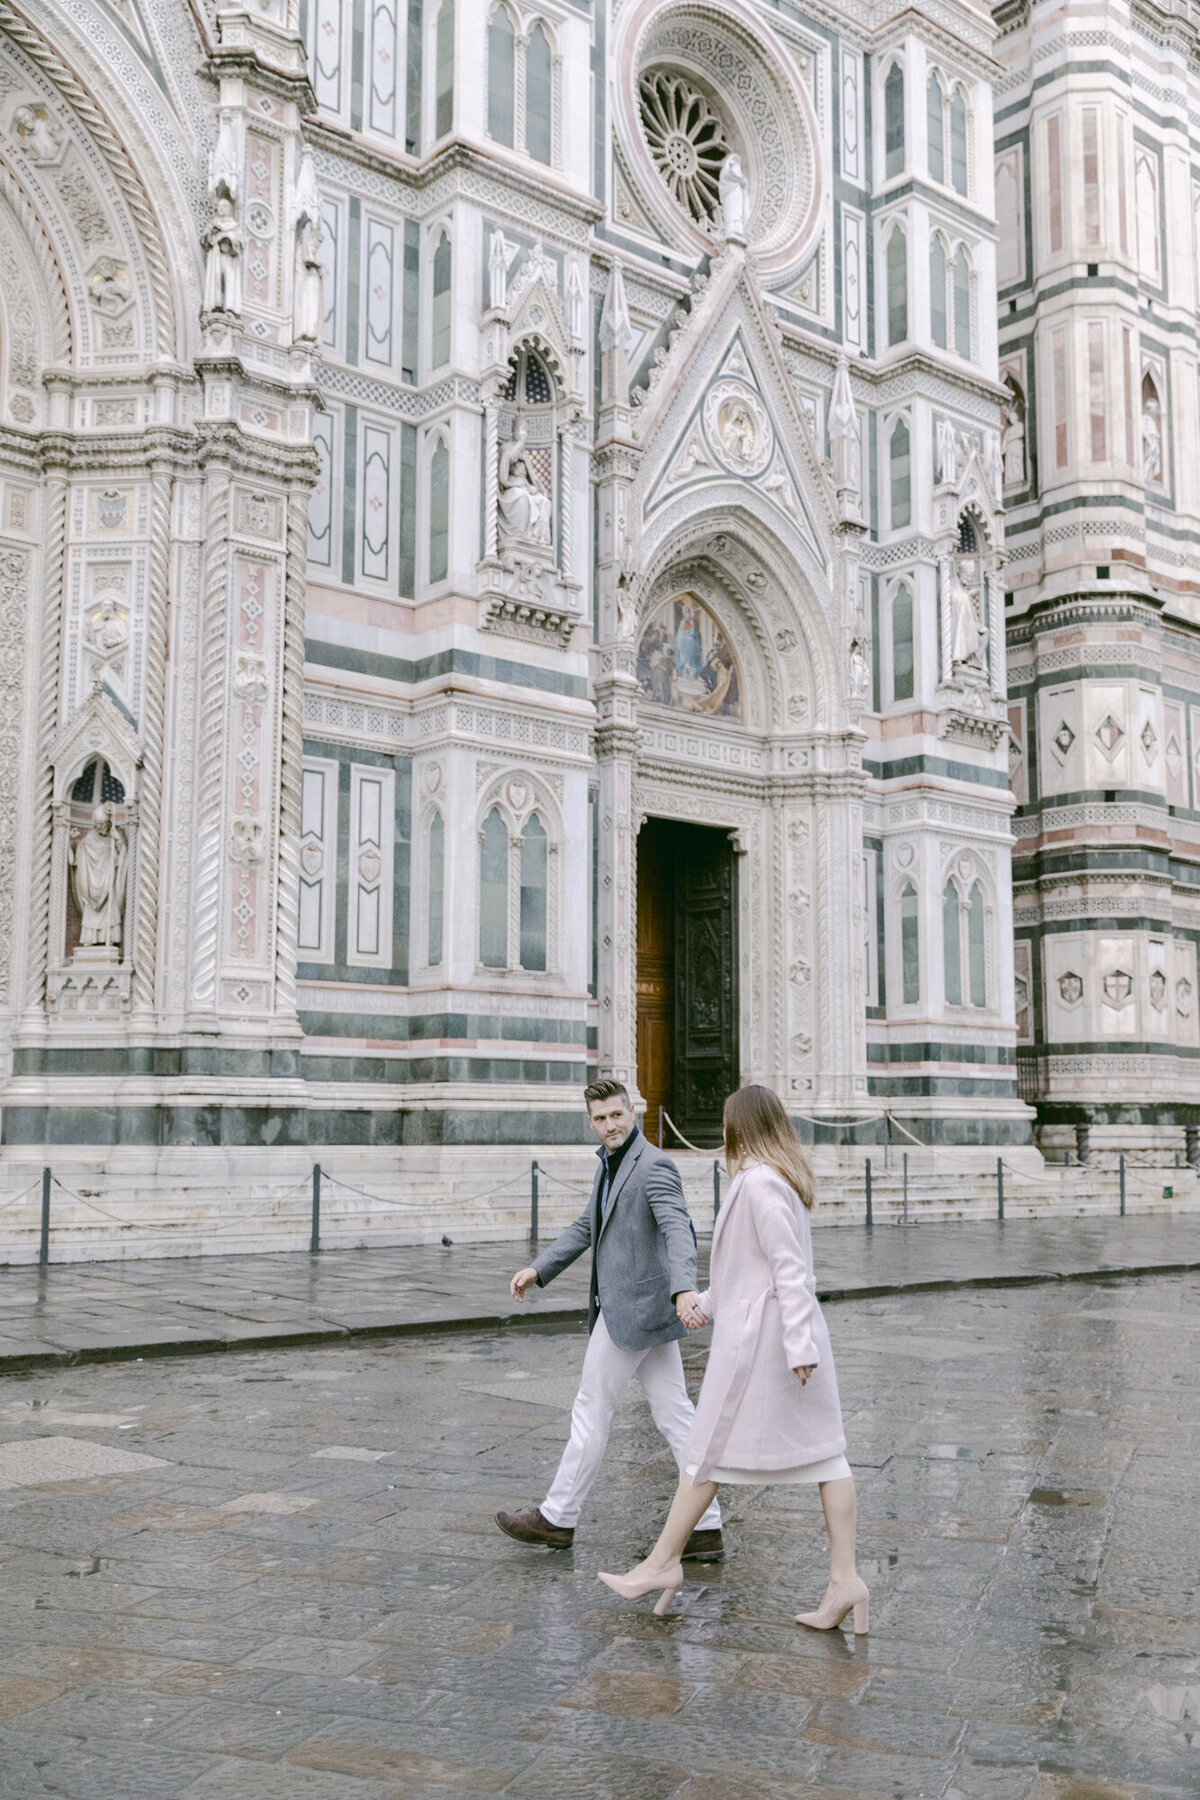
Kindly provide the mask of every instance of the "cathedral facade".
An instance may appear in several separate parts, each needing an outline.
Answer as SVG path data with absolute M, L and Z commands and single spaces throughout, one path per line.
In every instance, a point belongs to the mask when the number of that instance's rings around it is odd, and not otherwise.
M 716 1143 L 724 1094 L 749 1078 L 773 1085 L 817 1144 L 909 1140 L 981 1155 L 1124 1115 L 1176 1124 L 1197 1064 L 1193 812 L 1200 677 L 1188 624 L 1200 470 L 1179 449 L 1198 440 L 1196 201 L 1187 123 L 1195 82 L 1179 32 L 1114 5 L 1102 33 L 1070 31 L 1070 4 L 988 12 L 961 0 L 908 9 L 698 0 L 262 0 L 250 7 L 0 1 L 0 977 L 3 1156 L 14 1170 L 54 1150 L 106 1181 L 202 1164 L 236 1181 L 351 1149 L 366 1174 L 434 1149 L 510 1161 L 581 1137 L 580 1086 L 599 1071 L 624 1077 L 667 1142 Z

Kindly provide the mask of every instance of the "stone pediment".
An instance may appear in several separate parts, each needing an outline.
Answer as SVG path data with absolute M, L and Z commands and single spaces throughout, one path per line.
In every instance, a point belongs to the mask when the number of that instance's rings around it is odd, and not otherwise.
M 523 343 L 531 345 L 547 360 L 561 385 L 563 397 L 575 401 L 581 400 L 582 342 L 573 341 L 568 331 L 558 290 L 557 267 L 536 245 L 520 266 L 508 290 L 504 361 Z
M 634 419 L 643 452 L 637 483 L 642 497 L 641 516 L 648 523 L 661 508 L 708 486 L 735 483 L 754 490 L 759 507 L 773 507 L 801 533 L 824 566 L 829 567 L 838 515 L 836 496 L 782 362 L 776 329 L 738 252 L 723 257 L 708 286 L 700 292 L 685 323 L 678 329 Z
M 101 685 L 97 684 L 69 721 L 61 728 L 51 748 L 50 760 L 55 772 L 55 799 L 62 799 L 67 784 L 74 780 L 93 756 L 104 756 L 121 781 L 129 798 L 133 797 L 136 787 L 136 777 L 142 761 L 142 746 L 137 734 L 125 715 Z

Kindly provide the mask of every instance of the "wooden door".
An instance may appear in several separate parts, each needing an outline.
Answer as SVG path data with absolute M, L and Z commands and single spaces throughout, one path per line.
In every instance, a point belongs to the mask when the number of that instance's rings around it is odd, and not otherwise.
M 673 1116 L 682 1135 L 701 1147 L 721 1145 L 723 1101 L 737 1084 L 737 1017 L 735 878 L 733 850 L 725 833 L 698 827 L 681 827 L 675 886 L 675 949 L 676 955 Z
M 637 853 L 637 957 L 636 980 L 638 1086 L 646 1102 L 645 1131 L 652 1141 L 658 1142 L 660 1107 L 674 1113 L 673 1048 L 675 1013 L 675 875 L 672 828 L 668 822 L 649 819 L 639 835 Z M 671 1141 L 667 1131 L 663 1142 Z

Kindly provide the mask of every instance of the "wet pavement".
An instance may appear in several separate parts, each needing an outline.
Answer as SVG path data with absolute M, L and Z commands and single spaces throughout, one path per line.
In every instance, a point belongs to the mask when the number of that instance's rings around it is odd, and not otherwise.
M 690 1577 L 674 1617 L 655 1621 L 646 1601 L 625 1606 L 595 1581 L 596 1569 L 626 1567 L 664 1512 L 675 1474 L 639 1396 L 629 1398 L 571 1553 L 524 1550 L 497 1533 L 493 1510 L 540 1498 L 560 1449 L 586 1339 L 579 1328 L 463 1334 L 37 1371 L 0 1384 L 0 1797 L 12 1800 L 476 1800 L 827 1800 L 930 1795 L 945 1800 L 1179 1800 L 1200 1793 L 1200 1618 L 1194 1521 L 1200 1514 L 1200 1276 L 1194 1274 L 889 1295 L 832 1304 L 828 1311 L 861 1506 L 861 1566 L 873 1588 L 871 1638 L 806 1633 L 790 1619 L 822 1592 L 825 1559 L 817 1496 L 811 1489 L 727 1489 L 729 1560 Z M 840 1232 L 817 1240 L 825 1276 L 834 1262 Z M 689 1375 L 698 1382 L 706 1350 L 688 1342 Z
M 0 1268 L 0 1371 L 92 1360 L 327 1342 L 416 1331 L 575 1322 L 586 1310 L 587 1266 L 584 1259 L 519 1308 L 508 1298 L 508 1280 L 530 1253 L 525 1242 L 237 1256 Z M 931 1286 L 1076 1279 L 1094 1272 L 1173 1272 L 1200 1268 L 1200 1210 L 1172 1216 L 933 1224 L 819 1229 L 816 1268 L 823 1298 L 920 1291 Z M 707 1242 L 701 1238 L 701 1268 L 706 1264 Z

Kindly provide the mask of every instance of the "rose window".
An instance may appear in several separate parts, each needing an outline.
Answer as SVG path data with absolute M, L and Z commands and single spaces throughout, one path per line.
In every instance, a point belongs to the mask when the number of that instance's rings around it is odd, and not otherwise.
M 642 75 L 639 85 L 640 117 L 652 159 L 673 197 L 703 226 L 709 225 L 718 205 L 720 170 L 731 147 L 722 121 L 701 92 L 679 76 L 658 69 Z

